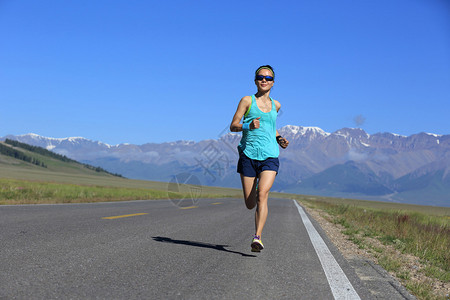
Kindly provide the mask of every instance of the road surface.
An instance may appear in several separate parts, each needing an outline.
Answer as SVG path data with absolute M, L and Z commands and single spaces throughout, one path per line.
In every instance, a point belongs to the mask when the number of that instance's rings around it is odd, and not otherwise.
M 245 299 L 249 298 L 274 299 L 414 299 L 378 268 L 365 261 L 347 262 L 328 240 L 316 222 L 291 200 L 283 199 L 269 199 L 269 216 L 263 234 L 263 241 L 266 248 L 260 253 L 250 252 L 251 237 L 254 232 L 254 211 L 246 210 L 242 199 L 201 199 L 192 207 L 178 207 L 168 200 L 137 201 L 85 204 L 0 206 L 0 299 L 70 299 Z

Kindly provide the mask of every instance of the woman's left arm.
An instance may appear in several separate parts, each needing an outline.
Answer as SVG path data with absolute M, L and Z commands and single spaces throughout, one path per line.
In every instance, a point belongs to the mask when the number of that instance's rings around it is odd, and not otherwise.
M 278 132 L 277 130 L 276 132 L 276 138 L 277 142 L 283 149 L 287 148 L 288 144 L 289 146 L 289 141 L 285 138 L 281 136 Z
M 289 145 L 289 141 L 281 136 L 276 129 L 276 139 L 278 144 L 284 149 Z M 274 100 L 277 111 L 278 113 L 282 105 L 278 102 L 279 101 Z

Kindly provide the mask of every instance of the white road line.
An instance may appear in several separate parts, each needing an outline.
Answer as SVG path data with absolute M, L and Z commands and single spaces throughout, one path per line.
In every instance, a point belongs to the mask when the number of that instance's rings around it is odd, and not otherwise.
M 349 281 L 347 277 L 339 265 L 323 240 L 311 222 L 301 206 L 297 202 L 296 200 L 293 200 L 297 208 L 308 233 L 311 241 L 318 256 L 325 273 L 333 295 L 334 299 L 359 300 L 361 299 Z

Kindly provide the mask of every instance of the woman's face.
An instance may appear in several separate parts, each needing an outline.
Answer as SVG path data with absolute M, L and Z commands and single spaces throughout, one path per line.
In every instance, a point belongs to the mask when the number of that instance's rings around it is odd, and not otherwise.
M 267 81 L 265 78 L 261 80 L 255 80 L 255 83 L 259 91 L 268 91 L 273 87 L 274 81 Z M 257 75 L 268 76 L 274 77 L 271 71 L 267 69 L 261 69 L 258 73 Z

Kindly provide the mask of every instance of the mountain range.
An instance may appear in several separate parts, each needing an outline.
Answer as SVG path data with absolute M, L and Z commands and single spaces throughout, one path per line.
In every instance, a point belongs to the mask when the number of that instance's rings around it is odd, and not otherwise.
M 389 201 L 427 205 L 450 206 L 450 135 L 439 135 L 428 133 L 420 133 L 409 136 L 405 136 L 389 133 L 379 133 L 370 135 L 360 128 L 344 128 L 329 134 L 320 128 L 287 125 L 277 131 L 291 142 L 288 148 L 280 151 L 280 170 L 272 190 L 283 192 Z M 42 147 L 75 160 L 102 168 L 129 178 L 170 182 L 178 174 L 188 173 L 198 178 L 201 184 L 228 187 L 240 187 L 240 179 L 236 171 L 236 163 L 238 158 L 237 147 L 242 134 L 225 132 L 219 138 L 196 142 L 192 141 L 179 141 L 164 143 L 149 143 L 141 145 L 126 144 L 112 145 L 79 137 L 63 138 L 52 138 L 29 134 L 15 136 L 9 135 L 0 139 L 10 139 L 36 146 Z

